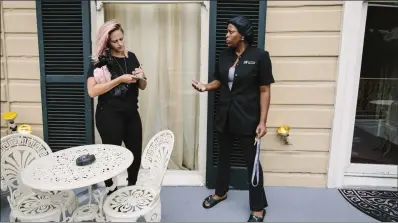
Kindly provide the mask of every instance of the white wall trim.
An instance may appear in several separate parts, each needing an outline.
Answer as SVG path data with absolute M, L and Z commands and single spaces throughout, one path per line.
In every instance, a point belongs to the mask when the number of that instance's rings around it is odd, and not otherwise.
M 155 0 L 151 1 L 145 0 L 147 1 L 139 1 L 137 0 L 133 1 L 129 0 L 125 1 L 121 0 L 107 0 L 99 1 L 101 0 L 97 0 L 94 2 L 97 11 L 101 11 L 103 8 L 103 4 L 106 3 L 119 3 L 138 4 L 168 4 L 187 3 L 200 3 L 208 10 L 210 5 L 208 1 L 200 0 L 182 1 L 184 0 L 178 1 L 170 1 L 166 0 L 158 1 Z
M 397 187 L 397 178 L 374 177 L 374 176 L 369 177 L 351 176 L 345 176 L 342 185 L 342 187 L 347 188 L 364 188 L 368 189 L 372 188 L 377 189 L 385 189 L 389 190 L 398 188 Z
M 205 185 L 206 178 L 207 140 L 207 136 L 208 108 L 208 93 L 200 93 L 199 96 L 199 135 L 198 158 L 198 169 L 202 179 L 202 185 Z M 209 47 L 209 31 L 210 5 L 208 1 L 204 1 L 202 6 L 201 13 L 201 44 L 200 78 L 201 82 L 208 83 L 208 69 Z
M 164 186 L 205 186 L 206 174 L 207 137 L 208 99 L 208 94 L 201 93 L 203 94 L 199 94 L 199 129 L 198 164 L 198 171 L 171 170 L 167 170 L 165 175 L 164 182 Z M 201 11 L 201 43 L 200 56 L 201 60 L 200 65 L 200 80 L 204 82 L 208 82 L 208 70 L 209 28 L 210 6 L 209 1 L 131 1 L 121 1 L 110 0 L 106 1 L 91 1 L 91 8 L 92 46 L 94 49 L 95 45 L 95 37 L 97 29 L 104 23 L 104 16 L 103 3 L 127 3 L 131 4 L 154 3 L 201 3 L 202 6 Z M 97 138 L 96 143 L 100 142 L 99 135 L 95 127 L 95 138 Z M 94 100 L 94 110 L 97 103 L 97 97 Z
M 204 186 L 204 183 L 202 175 L 199 171 L 194 171 L 174 170 L 167 170 L 165 175 L 164 178 L 162 187 L 163 186 Z
M 397 165 L 354 164 L 350 162 L 354 128 L 361 66 L 362 55 L 368 3 L 365 1 L 344 1 L 344 11 L 341 34 L 341 43 L 338 74 L 336 92 L 335 105 L 329 165 L 327 177 L 327 188 L 356 187 L 397 187 Z
M 393 165 L 385 165 L 371 164 L 373 165 L 365 164 L 360 164 L 354 163 L 349 165 L 349 167 L 345 172 L 345 176 L 362 176 L 388 178 L 397 178 L 397 166 Z
M 355 118 L 355 112 L 357 101 L 357 91 L 359 83 L 361 63 L 361 58 L 364 35 L 364 28 L 367 9 L 367 3 L 362 1 L 344 1 L 344 11 L 342 23 L 340 53 L 334 112 L 334 118 L 332 128 L 332 135 L 328 173 L 327 180 L 327 186 L 330 188 L 339 188 L 343 186 L 343 181 L 345 170 L 349 167 L 351 151 Z

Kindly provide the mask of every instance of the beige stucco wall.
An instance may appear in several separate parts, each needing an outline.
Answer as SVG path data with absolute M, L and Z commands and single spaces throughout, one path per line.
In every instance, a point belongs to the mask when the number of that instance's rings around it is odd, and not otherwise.
M 265 184 L 272 186 L 299 186 L 326 187 L 326 175 L 328 168 L 329 152 L 335 93 L 335 83 L 337 75 L 337 61 L 339 53 L 341 23 L 342 19 L 342 1 L 268 1 L 266 32 L 266 48 L 270 53 L 276 82 L 272 88 L 272 99 L 268 121 L 268 134 L 261 145 L 263 150 L 261 157 L 265 175 Z M 290 138 L 292 145 L 287 146 L 282 144 L 276 136 L 276 128 L 284 124 L 290 125 L 292 129 Z
M 40 85 L 40 76 L 38 52 L 37 24 L 36 19 L 35 1 L 1 1 L 1 95 L 1 113 L 9 110 L 18 112 L 17 123 L 31 124 L 34 134 L 42 137 L 43 133 L 42 128 L 42 113 Z M 3 136 L 6 132 L 6 123 L 1 119 L 1 135 Z

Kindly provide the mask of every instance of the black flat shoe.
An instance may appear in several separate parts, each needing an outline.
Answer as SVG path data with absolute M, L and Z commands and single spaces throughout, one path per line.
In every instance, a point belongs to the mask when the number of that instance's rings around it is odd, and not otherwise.
M 264 209 L 263 211 L 263 215 L 262 217 L 258 217 L 251 214 L 247 222 L 263 222 L 264 220 L 265 215 L 266 211 Z
M 226 198 L 227 200 L 227 196 L 226 196 L 223 198 L 217 199 L 213 198 L 213 195 L 211 195 L 207 197 L 203 202 L 203 205 L 202 203 L 203 208 L 208 209 L 213 207 L 219 203 L 225 200 Z M 209 204 L 208 206 L 206 203 L 206 202 Z
M 108 196 L 115 192 L 118 188 L 116 187 L 115 189 L 111 191 L 111 190 L 108 191 L 107 196 Z

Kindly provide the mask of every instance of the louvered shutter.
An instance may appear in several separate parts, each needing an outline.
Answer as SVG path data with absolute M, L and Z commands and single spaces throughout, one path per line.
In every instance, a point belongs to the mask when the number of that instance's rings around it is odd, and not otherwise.
M 57 151 L 74 146 L 89 144 L 93 143 L 92 99 L 88 97 L 86 86 L 86 76 L 91 50 L 90 23 L 90 1 L 82 0 L 37 0 L 36 3 L 38 27 L 39 47 L 41 78 L 41 94 L 42 102 L 44 139 L 53 151 Z
M 239 15 L 245 16 L 251 19 L 255 32 L 254 45 L 264 49 L 265 23 L 266 1 L 250 0 L 243 0 L 239 1 L 233 0 L 219 0 L 217 1 L 211 1 L 210 14 L 210 32 L 209 65 L 209 82 L 213 79 L 212 75 L 215 68 L 215 62 L 218 57 L 220 52 L 226 47 L 225 40 L 227 22 L 229 19 Z M 209 92 L 208 136 L 207 171 L 206 177 L 207 187 L 211 188 L 215 188 L 215 183 L 218 160 L 218 145 L 217 132 L 215 128 L 216 109 L 218 104 L 220 94 L 219 90 L 214 92 Z M 246 165 L 241 148 L 235 139 L 233 150 L 231 156 L 231 181 L 230 186 L 237 189 L 248 189 Z

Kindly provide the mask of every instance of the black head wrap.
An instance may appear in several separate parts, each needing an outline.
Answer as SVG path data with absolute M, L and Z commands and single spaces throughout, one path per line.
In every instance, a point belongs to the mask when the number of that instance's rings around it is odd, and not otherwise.
M 247 18 L 243 16 L 238 16 L 228 20 L 227 24 L 231 24 L 235 26 L 240 34 L 244 36 L 244 40 L 250 45 L 252 45 L 254 40 L 254 32 L 252 24 L 250 20 L 250 19 Z

